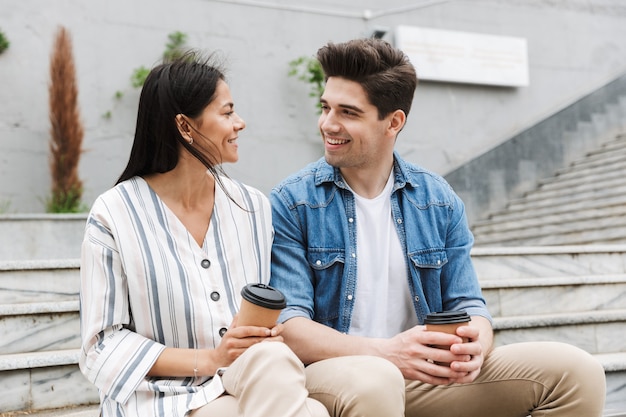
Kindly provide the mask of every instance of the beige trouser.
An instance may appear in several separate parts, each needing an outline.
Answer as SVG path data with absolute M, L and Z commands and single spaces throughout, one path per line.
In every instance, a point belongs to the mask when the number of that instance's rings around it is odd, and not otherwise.
M 322 404 L 315 400 L 308 397 L 308 392 L 305 386 L 305 376 L 303 364 L 290 349 L 282 343 L 276 342 L 263 342 L 252 346 L 243 353 L 225 372 L 221 377 L 227 393 L 217 399 L 191 413 L 191 417 L 329 417 L 328 412 Z
M 307 387 L 311 396 L 323 403 L 334 417 L 524 417 L 530 415 L 534 417 L 598 417 L 602 415 L 605 397 L 605 377 L 603 368 L 592 356 L 582 350 L 567 344 L 548 342 L 534 342 L 513 344 L 497 348 L 489 355 L 478 378 L 472 384 L 455 384 L 444 386 L 435 386 L 415 381 L 405 381 L 396 367 L 389 362 L 375 357 L 359 356 L 335 358 L 315 363 L 306 368 Z

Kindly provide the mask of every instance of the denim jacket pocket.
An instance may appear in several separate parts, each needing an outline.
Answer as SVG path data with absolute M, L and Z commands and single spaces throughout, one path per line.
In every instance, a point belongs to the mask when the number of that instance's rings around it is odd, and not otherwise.
M 345 260 L 345 252 L 341 249 L 314 249 L 308 248 L 308 262 L 315 275 L 315 288 L 314 292 L 315 304 L 315 311 L 314 320 L 331 327 L 336 326 L 340 313 L 340 301 L 342 298 L 342 282 Z
M 443 306 L 441 280 L 443 267 L 448 263 L 447 252 L 441 249 L 432 249 L 423 251 L 415 252 L 409 255 L 413 270 L 412 277 L 418 279 L 416 283 L 423 292 L 424 300 L 423 298 L 419 309 L 424 315 L 431 311 L 442 311 Z
M 311 268 L 316 271 L 322 271 L 327 269 L 331 267 L 335 264 L 340 263 L 342 267 L 345 259 L 344 250 L 320 250 L 308 249 L 308 260 Z
M 447 255 L 445 250 L 430 250 L 426 251 L 422 251 L 409 254 L 409 258 L 415 267 L 425 269 L 440 269 L 448 262 Z

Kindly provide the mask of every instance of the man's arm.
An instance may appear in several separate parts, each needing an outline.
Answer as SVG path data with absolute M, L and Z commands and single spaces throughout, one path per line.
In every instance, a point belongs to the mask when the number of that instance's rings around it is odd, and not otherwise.
M 425 331 L 423 326 L 416 326 L 389 339 L 371 338 L 347 335 L 304 317 L 294 317 L 284 323 L 285 328 L 282 334 L 285 341 L 305 364 L 339 356 L 356 355 L 369 355 L 382 357 L 395 364 L 403 374 L 406 379 L 417 380 L 437 385 L 444 385 L 453 382 L 468 382 L 477 376 L 483 362 L 482 350 L 483 343 L 487 346 L 492 337 L 486 336 L 484 342 L 479 336 L 485 325 L 489 327 L 487 335 L 491 333 L 489 321 L 479 317 L 470 329 L 457 336 L 443 333 Z M 454 353 L 456 347 L 451 351 L 430 347 L 432 345 L 462 345 L 461 335 L 480 340 L 464 344 L 459 353 Z M 442 362 L 453 363 L 451 367 L 438 365 L 433 362 Z
M 378 339 L 361 337 L 344 334 L 326 326 L 304 317 L 295 317 L 284 322 L 284 330 L 282 334 L 284 340 L 302 361 L 307 364 L 322 360 L 340 356 L 357 355 L 375 355 L 382 343 L 382 339 Z

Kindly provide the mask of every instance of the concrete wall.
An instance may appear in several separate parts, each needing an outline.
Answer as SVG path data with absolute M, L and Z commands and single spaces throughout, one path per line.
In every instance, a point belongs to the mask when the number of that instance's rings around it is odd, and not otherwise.
M 327 41 L 341 41 L 366 35 L 375 25 L 392 29 L 400 24 L 526 38 L 529 46 L 530 87 L 504 88 L 425 82 L 419 86 L 411 116 L 396 146 L 407 159 L 445 175 L 626 71 L 626 6 L 622 0 L 485 0 L 430 1 L 400 0 L 335 1 L 239 0 L 220 1 L 202 0 L 110 0 L 97 2 L 73 0 L 0 0 L 0 28 L 11 41 L 11 46 L 0 58 L 0 212 L 41 212 L 49 192 L 48 150 L 49 129 L 47 100 L 48 70 L 53 35 L 58 25 L 65 25 L 73 36 L 85 136 L 80 171 L 85 187 L 84 201 L 88 206 L 100 192 L 111 186 L 125 165 L 132 140 L 138 95 L 128 82 L 134 68 L 156 64 L 164 48 L 168 32 L 180 31 L 188 34 L 188 46 L 224 52 L 229 68 L 229 78 L 237 109 L 247 122 L 247 129 L 240 137 L 240 162 L 227 168 L 232 175 L 267 192 L 283 177 L 323 154 L 317 133 L 314 100 L 308 97 L 309 86 L 287 75 L 289 61 L 301 55 L 311 55 Z M 121 100 L 113 98 L 117 90 L 124 92 Z M 110 119 L 102 116 L 111 111 Z

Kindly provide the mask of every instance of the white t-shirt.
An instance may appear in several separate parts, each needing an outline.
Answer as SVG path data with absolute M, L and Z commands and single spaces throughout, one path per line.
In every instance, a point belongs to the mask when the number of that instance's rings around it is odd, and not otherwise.
M 390 337 L 418 324 L 417 318 L 409 289 L 406 259 L 395 227 L 391 209 L 390 197 L 393 189 L 393 170 L 385 187 L 379 196 L 369 199 L 360 196 L 355 193 L 357 231 L 357 280 L 354 306 L 349 334 L 373 337 Z

